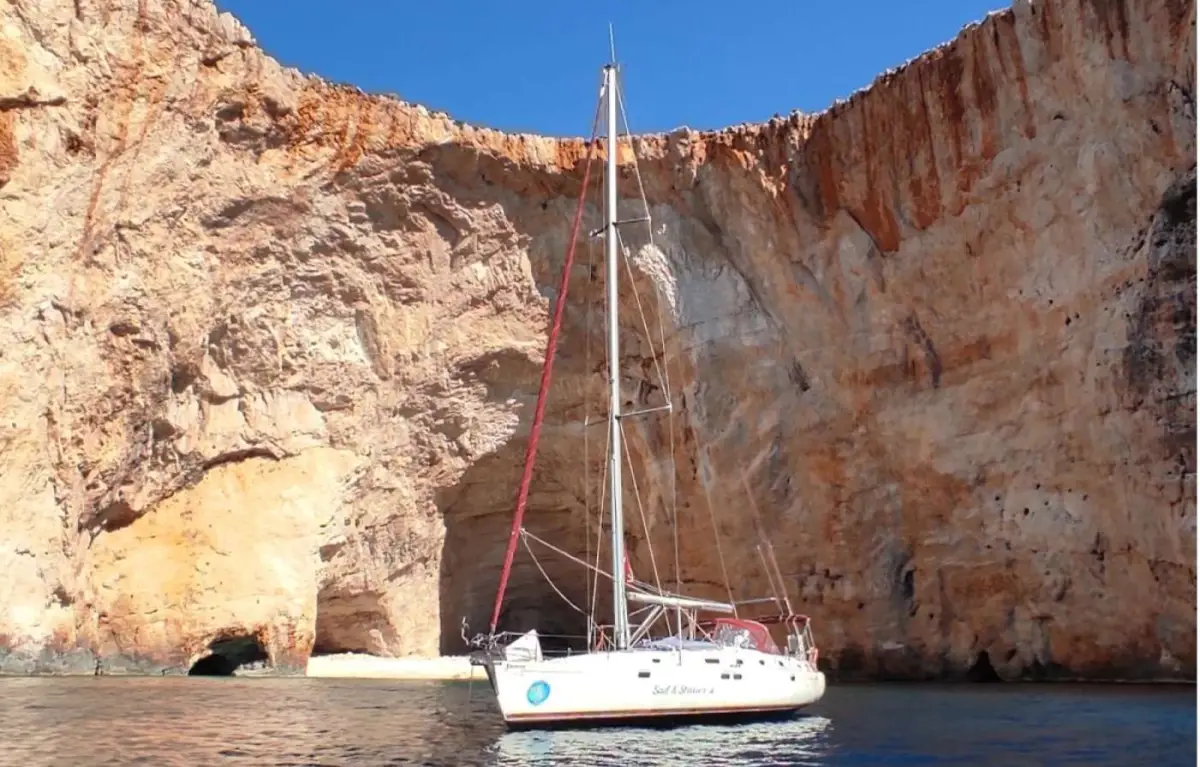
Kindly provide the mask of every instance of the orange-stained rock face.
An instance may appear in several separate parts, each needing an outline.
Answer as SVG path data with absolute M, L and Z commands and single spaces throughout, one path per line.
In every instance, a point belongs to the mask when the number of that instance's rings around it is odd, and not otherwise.
M 627 423 L 634 476 L 625 485 L 630 552 L 639 577 L 673 580 L 677 564 L 688 593 L 725 598 L 722 560 L 737 599 L 767 594 L 743 472 L 795 608 L 812 616 L 823 659 L 838 675 L 917 678 L 966 675 L 983 655 L 1002 677 L 1192 678 L 1195 672 L 1195 2 L 1048 0 L 995 15 L 825 112 L 716 131 L 639 137 L 620 149 L 622 217 L 637 217 L 640 180 L 654 223 L 624 230 L 634 280 L 622 283 L 624 390 L 630 408 L 662 404 L 664 365 L 674 410 Z M 16 0 L 0 10 L 0 563 L 0 672 L 186 670 L 220 640 L 253 639 L 277 669 L 299 669 L 310 652 L 459 653 L 461 621 L 484 630 L 497 583 L 576 197 L 592 148 L 584 141 L 508 135 L 286 70 L 258 50 L 246 29 L 204 0 Z M 585 243 L 578 254 L 530 500 L 528 529 L 581 557 L 595 558 L 599 486 L 604 440 L 605 388 L 601 248 Z M 580 625 L 523 549 L 517 559 L 503 626 L 572 632 Z M 577 605 L 592 598 L 578 566 L 536 547 L 537 561 Z M 596 228 L 599 197 L 593 188 L 583 227 Z M 672 498 L 678 511 L 679 559 L 672 544 Z M 644 339 L 639 300 L 655 343 Z

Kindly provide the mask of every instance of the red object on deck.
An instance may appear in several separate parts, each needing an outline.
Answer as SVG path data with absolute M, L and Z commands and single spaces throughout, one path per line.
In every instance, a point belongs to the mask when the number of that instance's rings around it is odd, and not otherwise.
M 526 506 L 536 452 L 562 319 L 590 175 L 602 101 L 598 102 L 589 143 L 588 158 L 563 270 L 551 329 L 549 335 L 539 391 L 525 459 L 524 468 L 517 499 L 514 518 L 490 624 L 490 634 L 495 634 Z

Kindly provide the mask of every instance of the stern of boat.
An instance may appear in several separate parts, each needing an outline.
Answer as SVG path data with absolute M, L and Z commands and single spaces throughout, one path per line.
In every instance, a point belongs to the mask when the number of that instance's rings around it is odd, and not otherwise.
M 814 667 L 809 674 L 808 692 L 812 703 L 819 701 L 825 695 L 827 682 L 826 675 L 821 671 Z

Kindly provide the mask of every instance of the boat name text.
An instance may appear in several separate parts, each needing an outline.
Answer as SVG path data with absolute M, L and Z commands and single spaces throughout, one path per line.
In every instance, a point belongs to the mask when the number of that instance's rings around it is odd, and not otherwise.
M 715 691 L 715 687 L 694 687 L 686 685 L 656 685 L 653 689 L 653 695 L 712 695 Z

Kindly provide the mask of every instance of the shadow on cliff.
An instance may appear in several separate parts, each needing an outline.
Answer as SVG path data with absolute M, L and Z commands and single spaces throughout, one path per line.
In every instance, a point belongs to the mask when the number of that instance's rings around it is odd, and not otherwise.
M 440 576 L 441 632 L 441 654 L 460 654 L 469 649 L 463 639 L 465 619 L 467 638 L 488 630 L 510 532 L 528 438 L 515 438 L 495 453 L 475 463 L 457 484 L 438 493 L 437 504 L 446 526 Z M 549 649 L 581 649 L 587 618 L 575 608 L 587 606 L 586 569 L 538 543 L 519 541 L 497 627 L 498 631 L 521 632 L 536 628 L 543 637 L 543 645 Z M 582 466 L 567 467 L 560 452 L 574 445 L 548 426 L 543 431 L 523 525 L 530 533 L 581 558 L 585 557 L 582 490 Z
M 1127 405 L 1149 409 L 1161 429 L 1160 435 L 1163 450 L 1179 456 L 1181 471 L 1195 473 L 1196 426 L 1194 375 L 1196 359 L 1196 219 L 1197 169 L 1194 164 L 1166 190 L 1147 227 L 1142 230 L 1133 246 L 1134 250 L 1146 249 L 1147 270 L 1135 310 L 1127 316 L 1128 345 L 1123 352 Z

